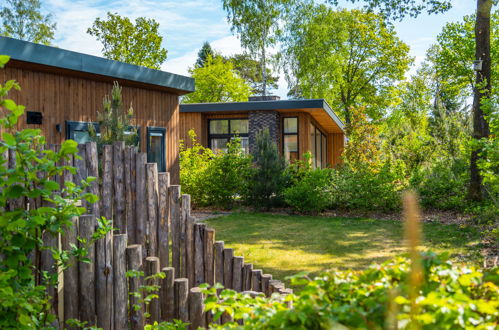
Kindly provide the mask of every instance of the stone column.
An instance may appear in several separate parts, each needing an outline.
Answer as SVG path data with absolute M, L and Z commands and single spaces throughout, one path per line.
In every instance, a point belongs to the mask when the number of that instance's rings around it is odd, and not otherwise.
M 280 114 L 276 111 L 271 111 L 261 110 L 257 111 L 249 111 L 249 146 L 250 154 L 256 146 L 256 137 L 258 132 L 263 129 L 268 128 L 271 138 L 277 145 L 279 148 L 280 134 Z

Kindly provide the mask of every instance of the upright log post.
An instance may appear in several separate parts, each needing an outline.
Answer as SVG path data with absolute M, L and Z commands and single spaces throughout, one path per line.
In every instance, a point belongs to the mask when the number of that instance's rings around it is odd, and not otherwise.
M 84 144 L 80 144 L 79 146 L 78 144 L 78 156 L 80 157 L 76 157 L 74 161 L 75 167 L 77 169 L 75 175 L 74 180 L 77 185 L 80 185 L 82 180 L 86 179 L 88 175 L 87 174 L 86 151 L 86 147 Z M 81 199 L 81 205 L 83 208 L 87 208 L 87 203 L 85 199 Z
M 232 283 L 233 259 L 233 249 L 231 248 L 226 248 L 223 250 L 223 254 L 224 266 L 223 264 L 224 272 L 224 287 L 227 289 L 231 289 L 233 288 Z
M 224 260 L 223 258 L 224 242 L 222 241 L 216 241 L 214 245 L 214 253 L 215 275 L 215 282 L 223 285 L 224 283 L 224 263 L 223 265 Z
M 101 164 L 102 170 L 102 181 L 100 201 L 101 205 L 101 215 L 109 220 L 113 220 L 113 155 L 113 147 L 110 145 L 104 145 L 102 151 L 102 160 Z
M 252 286 L 252 275 L 253 265 L 251 264 L 246 264 L 244 265 L 243 274 L 243 290 L 246 291 L 250 291 Z
M 252 271 L 252 291 L 261 292 L 262 292 L 261 282 L 262 270 L 258 269 Z
M 194 226 L 194 262 L 195 284 L 192 286 L 197 286 L 205 282 L 204 273 L 204 237 L 206 224 L 195 223 Z
M 136 243 L 146 247 L 146 229 L 147 217 L 146 194 L 146 168 L 145 166 L 147 158 L 147 153 L 137 153 L 136 156 L 136 221 Z M 143 256 L 145 259 L 146 253 L 145 247 L 142 251 Z
M 185 322 L 189 321 L 188 308 L 188 279 L 184 278 L 179 278 L 174 280 L 175 308 L 175 318 Z
M 119 234 L 113 236 L 113 258 L 114 298 L 113 296 L 114 306 L 113 310 L 114 316 L 114 323 L 113 325 L 114 329 L 128 329 L 128 290 L 126 274 L 127 268 L 126 258 L 127 234 Z
M 147 207 L 148 218 L 147 223 L 147 236 L 149 244 L 148 247 L 148 256 L 157 256 L 157 249 L 158 241 L 157 243 L 158 233 L 158 184 L 157 163 L 146 163 L 146 177 L 147 185 L 146 189 Z
M 78 295 L 79 287 L 78 264 L 75 256 L 70 256 L 68 262 L 70 266 L 64 272 L 63 278 L 64 282 L 63 291 L 64 313 L 64 325 L 68 319 L 79 319 L 79 302 Z M 62 249 L 67 251 L 72 249 L 72 243 L 76 247 L 78 243 L 77 239 L 78 235 L 78 217 L 73 217 L 71 220 L 71 224 L 65 229 L 65 233 L 61 238 Z
M 193 330 L 206 327 L 206 319 L 204 311 L 203 295 L 200 288 L 196 287 L 190 289 L 189 300 L 189 317 L 190 325 L 189 329 L 193 329 Z
M 125 197 L 124 174 L 124 150 L 125 146 L 124 142 L 120 141 L 119 143 L 118 141 L 113 143 L 113 165 L 114 181 L 113 179 L 114 187 L 114 208 L 113 206 L 115 224 L 114 227 L 118 228 L 118 233 L 126 233 L 127 223 L 126 225 L 125 210 Z
M 272 280 L 272 275 L 268 274 L 263 274 L 261 277 L 261 292 L 263 292 L 266 296 L 270 296 L 269 291 L 270 280 Z
M 181 261 L 181 276 L 187 279 L 187 265 L 188 261 L 186 233 L 187 227 L 186 223 L 190 217 L 191 207 L 191 197 L 187 194 L 183 194 L 181 201 L 180 234 L 180 243 L 181 249 L 180 247 Z
M 165 267 L 161 269 L 165 274 L 165 278 L 161 280 L 160 299 L 161 316 L 163 321 L 173 321 L 175 314 L 175 308 L 174 299 L 175 301 L 174 289 L 175 269 L 172 267 Z
M 158 176 L 159 218 L 158 225 L 158 255 L 160 260 L 160 264 L 161 268 L 169 266 L 169 207 L 168 188 L 170 184 L 170 176 L 168 172 L 160 172 Z
M 159 278 L 156 277 L 160 270 L 159 259 L 160 258 L 151 256 L 146 258 L 145 267 L 145 274 L 147 278 L 146 285 L 149 286 L 155 286 L 159 288 L 160 283 Z M 152 299 L 149 305 L 150 320 L 150 324 L 160 321 L 160 306 L 159 299 Z M 158 295 L 159 297 L 159 292 L 156 292 Z
M 194 262 L 195 264 L 194 257 L 195 259 L 194 250 L 194 225 L 195 221 L 193 217 L 189 216 L 186 220 L 185 227 L 186 225 L 185 235 L 186 233 L 186 245 L 185 250 L 187 258 L 187 262 L 186 267 L 187 277 L 189 280 L 189 286 L 191 287 L 195 285 L 195 269 Z
M 239 256 L 234 256 L 233 259 L 232 280 L 232 286 L 234 290 L 238 292 L 242 292 L 243 291 L 242 278 L 242 271 L 244 262 L 244 258 Z
M 125 198 L 125 220 L 128 236 L 129 234 L 129 244 L 136 244 L 135 237 L 136 226 L 135 213 L 135 168 L 135 162 L 136 148 L 131 146 L 126 146 L 124 153 L 124 176 Z
M 95 296 L 95 251 L 94 244 L 89 244 L 86 246 L 84 245 L 79 247 L 86 247 L 87 251 L 87 257 L 90 261 L 89 263 L 85 262 L 79 262 L 79 282 L 79 299 L 80 315 L 79 320 L 81 321 L 88 322 L 88 326 L 96 325 L 97 318 Z M 80 237 L 87 242 L 90 242 L 95 230 L 96 220 L 94 215 L 81 215 L 79 219 L 79 227 L 78 232 Z
M 180 219 L 181 215 L 180 206 L 180 185 L 172 185 L 168 188 L 169 190 L 169 196 L 170 214 L 172 246 L 172 265 L 176 271 L 175 277 L 179 277 L 180 267 L 181 267 L 180 252 L 181 248 L 180 243 Z
M 91 176 L 97 179 L 90 183 L 89 192 L 99 197 L 99 184 L 98 177 L 99 179 L 98 163 L 98 159 L 97 146 L 96 142 L 86 142 L 86 159 L 88 172 L 88 176 Z M 100 218 L 100 212 L 99 203 L 94 203 L 90 205 L 90 213 L 93 214 L 96 218 Z
M 142 299 L 134 296 L 133 293 L 140 293 L 140 288 L 142 280 L 140 276 L 129 277 L 129 301 L 130 305 L 129 309 L 130 313 L 130 323 L 131 329 L 136 330 L 142 330 L 144 326 L 143 305 L 140 301 Z M 127 262 L 128 270 L 139 271 L 137 272 L 143 271 L 142 258 L 142 245 L 130 245 L 126 248 Z M 134 308 L 134 306 L 138 306 L 139 308 Z
M 204 232 L 204 267 L 205 273 L 204 278 L 205 282 L 211 285 L 215 284 L 214 260 L 214 250 L 215 234 L 215 230 L 211 228 L 206 228 Z

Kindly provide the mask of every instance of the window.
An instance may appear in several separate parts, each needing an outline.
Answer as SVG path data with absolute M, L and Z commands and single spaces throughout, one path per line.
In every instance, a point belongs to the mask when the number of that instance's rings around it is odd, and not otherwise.
M 90 141 L 89 129 L 90 125 L 94 125 L 98 137 L 100 134 L 100 128 L 98 123 L 88 122 L 82 122 L 66 121 L 66 139 L 71 139 L 75 141 L 79 144 L 84 144 Z M 128 131 L 125 132 L 126 135 L 134 134 L 136 129 L 136 138 L 135 145 L 139 146 L 140 136 L 140 127 L 136 126 L 130 126 Z
M 161 127 L 147 127 L 147 161 L 150 162 L 157 163 L 159 173 L 160 172 L 166 172 L 166 159 L 165 154 L 166 145 L 165 141 L 166 135 L 166 129 Z
M 89 128 L 90 125 L 93 124 L 98 135 L 99 130 L 99 125 L 96 123 L 82 122 L 66 121 L 66 139 L 71 139 L 75 141 L 79 144 L 84 144 L 90 141 Z
M 297 160 L 299 156 L 298 133 L 298 117 L 287 117 L 283 119 L 283 153 L 286 160 L 290 162 Z
M 209 119 L 208 123 L 209 129 L 208 137 L 209 139 L 209 148 L 215 152 L 226 151 L 227 149 L 227 145 L 231 139 L 237 136 L 241 139 L 241 147 L 245 153 L 249 152 L 248 123 L 248 119 Z
M 310 126 L 310 136 L 312 159 L 312 164 L 314 168 L 323 168 L 327 166 L 327 136 L 314 125 L 312 123 Z

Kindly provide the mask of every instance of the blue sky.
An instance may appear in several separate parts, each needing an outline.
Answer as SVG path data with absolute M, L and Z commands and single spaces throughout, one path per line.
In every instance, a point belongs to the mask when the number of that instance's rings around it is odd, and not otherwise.
M 196 60 L 197 52 L 204 41 L 209 41 L 215 49 L 225 55 L 233 54 L 242 52 L 239 42 L 232 34 L 221 4 L 221 0 L 120 0 L 43 0 L 44 11 L 52 13 L 57 26 L 55 45 L 62 48 L 99 56 L 101 52 L 101 44 L 85 32 L 91 25 L 96 17 L 104 17 L 108 11 L 114 12 L 134 19 L 140 16 L 156 19 L 160 24 L 160 33 L 164 36 L 163 45 L 168 51 L 168 60 L 162 65 L 163 70 L 186 75 L 188 69 Z M 414 72 L 415 68 L 424 58 L 426 50 L 434 43 L 438 34 L 446 22 L 459 21 L 462 17 L 475 11 L 476 0 L 455 0 L 453 7 L 450 11 L 444 14 L 430 16 L 425 14 L 415 19 L 409 18 L 401 22 L 395 22 L 395 28 L 400 38 L 410 46 L 412 56 L 416 59 L 414 68 L 410 70 Z M 279 89 L 273 92 L 285 99 L 287 87 L 281 73 Z

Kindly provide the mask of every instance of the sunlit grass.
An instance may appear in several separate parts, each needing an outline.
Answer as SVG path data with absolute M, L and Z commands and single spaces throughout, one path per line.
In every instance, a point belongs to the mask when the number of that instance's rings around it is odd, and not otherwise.
M 305 271 L 317 274 L 325 270 L 333 268 L 348 269 L 363 269 L 373 262 L 381 262 L 397 255 L 405 253 L 403 238 L 403 224 L 398 221 L 379 220 L 363 218 L 351 218 L 273 215 L 260 213 L 236 213 L 207 221 L 211 227 L 216 228 L 216 239 L 225 241 L 226 246 L 235 249 L 235 255 L 244 256 L 246 262 L 253 263 L 255 268 L 261 268 L 266 273 L 273 274 L 274 278 L 282 279 L 286 276 Z M 471 227 L 460 227 L 456 225 L 445 225 L 433 223 L 423 225 L 423 247 L 438 252 L 447 252 L 454 257 L 473 254 L 473 248 L 479 241 L 479 232 Z

